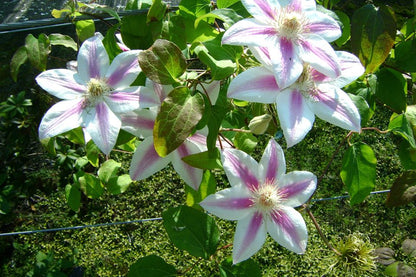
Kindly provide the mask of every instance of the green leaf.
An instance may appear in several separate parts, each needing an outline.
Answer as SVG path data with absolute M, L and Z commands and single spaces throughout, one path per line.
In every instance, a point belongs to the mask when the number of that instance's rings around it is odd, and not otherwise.
M 208 66 L 211 71 L 211 75 L 212 79 L 216 80 L 220 80 L 224 79 L 233 74 L 236 67 L 236 62 L 234 61 L 238 59 L 236 52 L 236 48 L 240 50 L 240 56 L 242 52 L 242 48 L 240 47 L 224 45 L 221 44 L 221 36 L 217 36 L 215 39 L 197 43 L 193 44 L 193 49 L 201 61 Z
M 369 106 L 366 100 L 362 97 L 358 95 L 350 94 L 347 95 L 352 99 L 359 112 L 361 120 L 361 125 L 362 127 L 365 126 L 371 117 L 372 114 Z
M 192 132 L 194 128 L 202 117 L 202 114 L 204 110 L 204 98 L 198 93 L 191 97 L 188 87 L 178 87 L 171 91 L 162 104 L 156 119 L 153 131 L 155 149 L 160 156 L 163 157 L 167 155 L 181 145 Z
M 56 138 L 54 137 L 52 138 L 47 138 L 40 141 L 42 145 L 48 152 L 50 154 L 54 156 L 56 156 L 56 152 L 55 143 Z
M 158 39 L 149 50 L 142 51 L 139 55 L 139 63 L 142 70 L 148 78 L 157 83 L 162 84 L 173 84 L 178 82 L 178 78 L 185 72 L 186 66 L 186 60 L 181 51 L 175 44 L 167 40 L 162 39 Z
M 108 30 L 102 42 L 105 47 L 111 61 L 119 54 L 123 52 L 117 44 L 115 33 L 118 29 L 120 24 L 116 24 Z
M 395 134 L 399 135 L 405 139 L 409 143 L 412 148 L 416 148 L 416 144 L 413 133 L 412 129 L 405 115 L 406 114 L 393 114 L 390 119 L 388 130 L 393 132 Z
M 186 27 L 184 18 L 178 15 L 173 15 L 168 17 L 168 19 L 163 21 L 162 31 L 161 36 L 161 38 L 166 39 L 173 42 L 174 43 L 181 49 L 186 49 L 187 46 L 186 31 L 185 32 Z
M 88 142 L 86 146 L 86 155 L 90 164 L 95 167 L 98 167 L 99 165 L 99 154 L 101 153 L 100 150 L 92 140 Z
M 116 195 L 125 192 L 128 188 L 132 182 L 132 181 L 129 174 L 122 174 L 124 175 L 114 177 L 110 179 L 108 183 L 106 185 L 108 191 L 114 195 Z
M 377 161 L 373 151 L 369 146 L 360 142 L 354 144 L 348 148 L 343 158 L 342 167 L 340 175 L 343 182 L 347 187 L 348 192 L 350 196 L 350 201 L 351 205 L 360 203 L 368 196 L 375 186 L 376 166 Z
M 394 263 L 393 263 L 386 267 L 384 272 L 387 276 L 391 276 L 395 277 L 398 276 L 397 273 L 398 266 L 400 262 L 396 262 Z
M 416 169 L 416 149 L 411 147 L 407 141 L 403 140 L 402 140 L 399 145 L 399 152 L 398 152 L 401 164 L 405 170 L 407 170 Z
M 42 71 L 46 70 L 47 64 L 47 59 L 50 52 L 51 51 L 49 38 L 44 34 L 39 35 L 37 40 L 33 35 L 29 34 L 26 38 L 25 42 L 25 46 L 27 51 L 27 55 L 29 60 L 34 67 L 39 70 Z
M 13 80 L 16 82 L 17 80 L 19 69 L 28 59 L 27 50 L 25 46 L 21 46 L 23 47 L 18 48 L 16 52 L 14 54 L 11 60 L 10 67 L 11 75 Z
M 338 47 L 340 47 L 346 43 L 350 38 L 351 34 L 351 27 L 350 20 L 348 16 L 348 15 L 341 11 L 335 11 L 336 15 L 337 15 L 339 20 L 338 23 L 340 23 L 342 29 L 342 33 L 341 37 L 336 40 L 335 43 L 336 43 Z
M 83 192 L 88 198 L 95 199 L 99 198 L 102 194 L 104 190 L 104 189 L 100 181 L 100 179 L 93 175 L 88 173 L 85 173 L 84 175 L 78 178 L 78 181 L 80 185 L 80 188 Z
M 185 250 L 195 257 L 200 257 L 207 259 L 213 254 L 214 254 L 217 248 L 219 240 L 219 230 L 213 218 L 202 212 L 186 206 L 182 206 L 174 208 L 170 208 L 162 214 L 164 226 L 172 243 L 181 250 Z
M 242 19 L 243 19 L 243 17 L 239 15 L 232 9 L 228 9 L 224 8 L 225 9 L 216 9 L 212 11 L 209 13 L 197 18 L 195 22 L 195 26 L 199 26 L 198 25 L 201 20 L 209 19 L 210 18 L 215 19 L 219 19 L 224 22 L 226 29 L 227 29 L 234 24 Z
M 405 72 L 416 72 L 416 59 L 409 57 L 416 57 L 416 40 L 414 37 L 413 39 L 405 41 L 402 42 L 396 45 L 395 46 L 394 53 L 394 57 L 391 61 L 393 64 L 393 66 Z
M 128 1 L 126 5 L 126 10 L 141 10 L 148 9 L 150 8 L 152 4 L 152 0 L 128 0 Z
M 130 267 L 128 272 L 127 277 L 136 277 L 140 276 L 153 277 L 160 277 L 177 276 L 177 272 L 173 266 L 167 263 L 161 258 L 155 255 L 150 255 L 139 259 L 134 263 Z
M 257 139 L 253 134 L 249 133 L 238 132 L 234 138 L 234 143 L 235 147 L 247 153 L 251 153 L 257 145 L 258 140 Z
M 85 156 L 81 157 L 80 157 L 76 159 L 75 164 L 75 169 L 80 170 L 89 163 L 88 158 Z
M 182 158 L 182 160 L 193 167 L 203 169 L 222 169 L 222 166 L 219 152 L 220 151 L 216 150 L 213 155 L 210 151 L 206 151 L 195 154 L 189 155 Z
M 227 8 L 240 1 L 241 0 L 217 0 L 217 5 L 219 9 L 226 8 Z
M 163 18 L 166 12 L 166 4 L 164 3 L 160 0 L 153 0 L 153 3 L 148 12 L 147 17 L 147 24 L 148 22 L 157 21 L 161 21 Z
M 76 32 L 78 37 L 80 41 L 84 41 L 89 38 L 93 36 L 94 36 L 95 30 L 95 25 L 93 20 L 83 20 L 75 22 Z
M 200 202 L 208 196 L 208 195 L 213 194 L 216 192 L 216 186 L 217 184 L 215 178 L 211 172 L 207 170 L 208 171 L 205 171 L 200 185 L 198 191 L 195 190 L 189 186 L 185 186 L 186 198 L 186 204 L 191 207 L 196 208 L 202 209 L 199 205 Z
M 110 7 L 106 6 L 103 6 L 97 5 L 93 7 L 95 10 L 100 11 L 106 13 L 111 16 L 114 17 L 119 23 L 121 20 L 121 19 L 117 12 L 117 11 Z
M 386 201 L 386 205 L 389 207 L 395 207 L 409 204 L 410 203 L 416 201 L 416 171 L 412 170 L 411 171 L 407 171 L 401 174 L 394 182 L 391 188 Z
M 181 14 L 190 15 L 197 18 L 201 16 L 210 12 L 210 0 L 181 0 L 179 6 L 179 13 Z
M 389 54 L 394 42 L 396 34 L 396 23 L 393 11 L 387 6 L 376 7 L 372 4 L 368 4 L 355 11 L 352 17 L 351 36 L 351 44 L 352 50 L 359 58 L 366 69 L 366 73 L 370 73 L 375 72 L 378 67 L 382 64 Z
M 121 166 L 121 163 L 114 161 L 116 160 L 110 159 L 103 163 L 98 171 L 98 175 L 100 179 L 103 183 L 107 183 L 109 182 L 111 178 L 116 177 L 119 170 Z
M 383 68 L 376 73 L 377 77 L 376 97 L 379 101 L 393 109 L 396 113 L 400 113 L 406 111 L 406 101 L 407 87 L 407 83 L 405 79 L 402 74 L 395 70 L 387 68 Z
M 258 277 L 262 276 L 262 274 L 259 266 L 256 262 L 251 259 L 246 260 L 237 264 L 233 264 L 232 259 L 233 258 L 229 258 L 225 260 L 224 260 L 219 267 L 221 277 L 254 277 L 258 276 Z
M 53 45 L 60 45 L 69 48 L 73 49 L 75 51 L 79 50 L 77 44 L 70 36 L 57 33 L 54 34 L 50 34 L 49 36 L 50 44 Z
M 81 203 L 81 192 L 77 186 L 69 184 L 65 186 L 65 195 L 68 205 L 71 209 L 72 210 L 76 212 L 79 210 Z
M 150 47 L 154 41 L 152 37 L 150 27 L 147 23 L 147 13 L 141 13 L 141 14 L 125 16 L 122 18 L 120 31 L 122 36 L 123 42 L 131 49 L 146 49 Z M 140 26 L 140 28 L 137 27 Z
M 75 144 L 83 145 L 85 144 L 84 135 L 83 131 L 81 127 L 70 130 L 62 135 L 69 140 L 71 142 Z

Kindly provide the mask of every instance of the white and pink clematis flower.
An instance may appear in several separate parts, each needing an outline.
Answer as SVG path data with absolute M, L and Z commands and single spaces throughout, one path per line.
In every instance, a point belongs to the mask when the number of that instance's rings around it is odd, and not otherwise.
M 130 175 L 133 180 L 142 180 L 147 178 L 166 167 L 171 162 L 175 170 L 185 182 L 185 183 L 197 191 L 203 176 L 203 170 L 191 166 L 184 162 L 182 158 L 189 155 L 203 152 L 207 150 L 206 143 L 206 136 L 198 132 L 188 138 L 174 151 L 165 157 L 160 157 L 154 148 L 153 137 L 153 129 L 155 120 L 157 115 L 158 109 L 173 87 L 169 85 L 163 85 L 147 80 L 146 87 L 153 90 L 158 97 L 159 106 L 148 109 L 141 109 L 133 112 L 127 113 L 122 116 L 122 129 L 127 131 L 139 137 L 144 139 L 137 148 L 133 156 L 130 167 Z M 205 88 L 206 93 L 215 101 L 218 95 L 219 89 L 219 82 L 213 82 Z M 201 90 L 203 88 L 197 87 Z
M 300 142 L 312 128 L 316 115 L 320 118 L 335 125 L 345 129 L 360 132 L 360 115 L 357 108 L 350 98 L 341 88 L 355 80 L 364 73 L 364 69 L 357 57 L 347 52 L 339 51 L 336 53 L 337 59 L 341 65 L 341 74 L 338 78 L 333 78 L 318 71 L 306 64 L 304 64 L 302 73 L 295 83 L 288 87 L 283 89 L 279 87 L 274 77 L 275 75 L 268 65 L 267 60 L 263 66 L 251 68 L 238 75 L 230 84 L 228 91 L 228 97 L 242 100 L 269 104 L 276 103 L 280 124 L 284 134 L 288 148 Z M 262 50 L 267 54 L 266 48 Z
M 45 71 L 36 77 L 37 83 L 45 90 L 54 96 L 63 100 L 54 105 L 46 112 L 39 126 L 39 135 L 40 139 L 52 137 L 81 126 L 89 134 L 96 145 L 107 155 L 115 145 L 121 125 L 120 114 L 141 108 L 157 105 L 157 100 L 154 92 L 144 87 L 130 86 L 141 71 L 137 58 L 140 51 L 126 51 L 115 57 L 111 65 L 106 51 L 102 42 L 102 36 L 98 34 L 84 42 L 80 48 L 77 59 L 77 71 L 65 69 L 56 69 Z
M 333 49 L 329 43 L 335 40 L 341 36 L 341 29 L 335 20 L 323 13 L 316 11 L 316 5 L 315 0 L 241 0 L 247 10 L 253 17 L 239 21 L 230 27 L 225 33 L 222 39 L 222 43 L 227 44 L 260 47 L 267 47 L 270 51 L 270 59 L 277 82 L 282 89 L 289 86 L 297 80 L 303 71 L 303 63 L 307 63 L 317 70 L 328 76 L 335 78 L 340 75 L 340 67 Z
M 232 149 L 225 149 L 222 154 L 222 161 L 225 172 L 232 187 L 208 196 L 199 204 L 207 211 L 221 218 L 238 221 L 233 246 L 233 262 L 238 263 L 249 258 L 261 248 L 265 241 L 268 232 L 279 244 L 290 250 L 300 254 L 305 252 L 307 243 L 307 228 L 302 216 L 293 208 L 303 204 L 311 197 L 316 188 L 317 180 L 315 175 L 306 171 L 296 171 L 285 174 L 286 165 L 282 148 L 274 140 L 270 140 L 259 163 L 243 151 Z

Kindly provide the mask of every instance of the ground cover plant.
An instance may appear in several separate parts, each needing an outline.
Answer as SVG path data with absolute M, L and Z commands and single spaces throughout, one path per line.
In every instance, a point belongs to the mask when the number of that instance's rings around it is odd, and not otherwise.
M 51 275 L 204 276 L 278 276 L 282 275 L 311 276 L 323 275 L 346 276 L 414 276 L 415 230 L 415 109 L 413 97 L 416 65 L 415 54 L 415 7 L 408 3 L 388 6 L 386 1 L 365 4 L 352 1 L 270 0 L 234 1 L 182 0 L 177 8 L 171 9 L 160 1 L 129 1 L 126 7 L 132 14 L 122 17 L 108 7 L 71 1 L 64 9 L 52 11 L 52 15 L 73 20 L 76 37 L 58 33 L 28 35 L 11 59 L 10 68 L 12 78 L 17 81 L 26 67 L 34 68 L 33 91 L 10 96 L 1 105 L 2 133 L 16 132 L 2 139 L 7 143 L 27 128 L 32 147 L 41 152 L 37 157 L 37 168 L 33 164 L 23 189 L 16 180 L 22 159 L 6 160 L 2 179 L 1 210 L 4 229 L 15 231 L 144 219 L 155 219 L 140 223 L 4 237 L 2 244 L 3 260 L 4 275 Z M 97 19 L 108 13 L 116 19 L 98 33 L 93 20 L 78 20 L 85 13 Z M 18 139 L 4 156 L 20 157 L 29 143 Z M 52 63 L 56 50 L 64 48 L 72 54 L 60 58 L 61 67 Z M 31 139 L 37 125 L 40 144 Z M 31 109 L 39 100 L 43 108 L 37 113 Z M 388 194 L 370 195 L 375 190 L 389 190 Z M 345 194 L 349 198 L 321 199 Z M 41 184 L 39 190 L 34 189 L 31 182 Z

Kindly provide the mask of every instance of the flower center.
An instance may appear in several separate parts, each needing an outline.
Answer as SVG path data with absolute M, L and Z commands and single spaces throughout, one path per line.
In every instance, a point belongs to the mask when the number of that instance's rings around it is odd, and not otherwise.
M 299 90 L 300 90 L 304 97 L 309 99 L 313 101 L 316 101 L 316 96 L 318 93 L 318 89 L 317 91 L 316 85 L 312 77 L 311 69 L 309 65 L 304 65 L 303 71 L 302 73 L 298 79 L 295 84 Z
M 300 13 L 283 9 L 279 14 L 276 21 L 276 31 L 283 37 L 289 40 L 297 40 L 303 31 L 306 22 L 304 17 Z
M 279 206 L 282 200 L 282 197 L 279 193 L 279 191 L 276 186 L 272 183 L 265 183 L 256 190 L 253 195 L 253 200 L 254 204 L 259 211 L 265 212 L 267 213 L 271 211 Z
M 87 91 L 89 95 L 89 96 L 96 97 L 100 96 L 110 91 L 111 91 L 110 85 L 109 87 L 106 82 L 100 79 L 93 79 L 95 78 L 91 79 L 87 86 Z

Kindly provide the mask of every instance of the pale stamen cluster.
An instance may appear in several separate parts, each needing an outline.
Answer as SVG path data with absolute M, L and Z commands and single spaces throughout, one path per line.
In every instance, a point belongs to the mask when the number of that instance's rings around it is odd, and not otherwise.
M 307 19 L 300 13 L 295 11 L 293 11 L 286 8 L 278 12 L 274 23 L 276 32 L 281 36 L 291 41 L 296 42 L 300 37 L 300 36 L 304 31 L 305 27 L 307 23 Z
M 256 190 L 252 192 L 252 196 L 253 206 L 259 211 L 264 214 L 270 214 L 273 210 L 277 210 L 281 204 L 284 198 L 282 194 L 279 191 L 279 190 L 274 182 L 267 181 L 267 182 L 259 186 Z
M 85 96 L 84 106 L 95 106 L 95 104 L 100 97 L 109 93 L 112 89 L 106 82 L 105 80 L 92 78 L 88 83 L 87 86 L 87 92 Z

